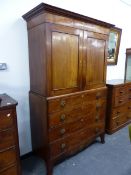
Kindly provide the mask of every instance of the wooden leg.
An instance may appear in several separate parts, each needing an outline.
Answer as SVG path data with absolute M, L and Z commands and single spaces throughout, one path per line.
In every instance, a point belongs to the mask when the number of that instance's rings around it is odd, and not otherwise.
M 105 133 L 104 133 L 100 135 L 101 143 L 104 144 L 105 142 Z
M 53 175 L 53 165 L 52 161 L 48 160 L 46 163 L 47 171 L 47 175 Z

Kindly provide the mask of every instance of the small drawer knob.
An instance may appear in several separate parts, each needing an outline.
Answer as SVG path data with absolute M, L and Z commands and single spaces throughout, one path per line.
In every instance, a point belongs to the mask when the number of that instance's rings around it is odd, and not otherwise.
M 60 102 L 60 106 L 63 107 L 66 105 L 66 101 L 64 100 L 63 100 Z
M 9 113 L 5 116 L 10 117 L 12 115 Z
M 66 116 L 65 114 L 62 114 L 60 117 L 61 122 L 63 122 L 65 120 Z
M 66 144 L 64 143 L 61 144 L 61 149 L 64 149 L 66 146 Z
M 84 119 L 83 118 L 79 121 L 84 122 Z
M 66 130 L 64 129 L 66 128 L 62 128 L 60 131 L 61 134 L 64 134 Z

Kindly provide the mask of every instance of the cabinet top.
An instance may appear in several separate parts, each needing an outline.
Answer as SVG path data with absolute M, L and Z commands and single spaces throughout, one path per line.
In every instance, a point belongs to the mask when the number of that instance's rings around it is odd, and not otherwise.
M 76 13 L 60 8 L 47 4 L 43 3 L 40 4 L 22 16 L 26 21 L 28 21 L 34 17 L 35 17 L 43 13 L 48 12 L 59 15 L 73 18 L 79 20 L 86 22 L 100 25 L 106 27 L 110 28 L 114 26 L 113 24 L 108 23 L 92 18 Z
M 11 106 L 16 106 L 18 103 L 12 98 L 6 94 L 0 94 L 0 109 L 7 108 Z
M 107 86 L 117 86 L 127 84 L 131 84 L 131 81 L 126 80 L 122 79 L 114 79 L 110 80 L 107 80 L 106 83 Z

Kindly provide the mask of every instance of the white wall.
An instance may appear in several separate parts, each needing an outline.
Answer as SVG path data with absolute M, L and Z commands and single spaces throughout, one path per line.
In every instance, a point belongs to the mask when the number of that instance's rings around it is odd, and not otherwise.
M 0 62 L 6 62 L 9 68 L 5 71 L 0 71 L 0 93 L 7 93 L 16 99 L 19 103 L 17 108 L 18 120 L 19 135 L 21 155 L 22 155 L 32 150 L 31 144 L 30 131 L 29 104 L 28 100 L 29 82 L 29 75 L 28 52 L 28 45 L 27 34 L 26 23 L 21 16 L 28 11 L 43 1 L 37 0 L 5 0 L 0 2 Z M 124 77 L 125 49 L 131 47 L 131 25 L 130 21 L 131 17 L 131 8 L 124 4 L 119 0 L 98 0 L 100 1 L 92 0 L 83 0 L 79 1 L 73 0 L 68 1 L 66 0 L 45 0 L 44 2 L 66 9 L 107 22 L 112 23 L 119 27 L 123 29 L 119 57 L 117 66 L 108 66 L 107 73 L 107 79 L 122 78 Z

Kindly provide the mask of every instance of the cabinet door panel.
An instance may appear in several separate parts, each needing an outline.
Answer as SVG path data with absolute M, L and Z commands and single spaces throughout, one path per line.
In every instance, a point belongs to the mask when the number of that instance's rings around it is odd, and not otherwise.
M 85 47 L 84 54 L 83 70 L 84 75 L 83 75 L 85 83 L 84 81 L 84 84 L 86 89 L 101 87 L 105 85 L 106 71 L 106 66 L 107 48 L 107 41 L 108 37 L 105 35 L 100 34 L 91 32 L 85 32 L 84 35 L 84 49 Z
M 47 37 L 48 45 L 47 49 L 48 63 L 48 71 L 47 69 L 48 75 L 48 86 L 49 90 L 48 94 L 51 95 L 58 95 L 71 92 L 78 91 L 81 87 L 81 75 L 82 59 L 82 43 L 83 31 L 77 30 L 72 28 L 56 25 L 49 25 L 48 23 L 46 32 L 48 33 Z

